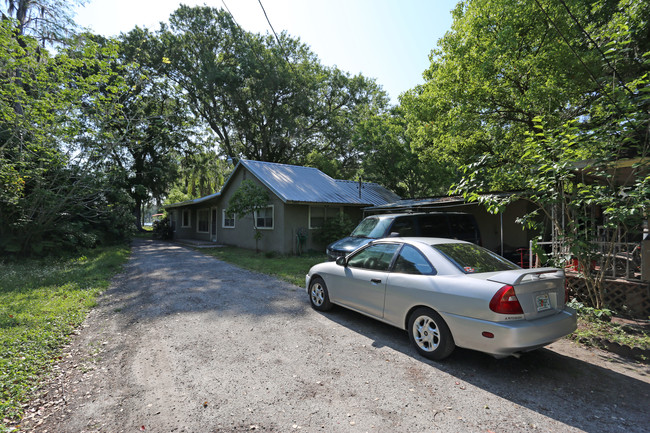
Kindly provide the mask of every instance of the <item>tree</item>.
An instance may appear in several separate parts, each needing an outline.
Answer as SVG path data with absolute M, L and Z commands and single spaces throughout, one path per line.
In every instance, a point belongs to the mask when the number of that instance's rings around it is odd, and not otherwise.
M 73 20 L 73 7 L 86 4 L 87 0 L 62 1 L 54 0 L 5 0 L 6 8 L 2 13 L 2 19 L 15 18 L 18 23 L 16 29 L 19 35 L 28 35 L 34 38 L 43 45 L 61 42 L 75 31 L 77 27 Z
M 249 180 L 244 180 L 239 188 L 234 193 L 229 202 L 226 213 L 230 215 L 234 215 L 240 218 L 250 214 L 253 218 L 254 238 L 256 242 L 256 252 L 259 252 L 258 243 L 262 237 L 262 233 L 258 228 L 255 219 L 255 212 L 265 209 L 268 205 L 269 201 L 269 197 L 267 191 L 262 187 Z
M 522 154 L 527 135 L 535 132 L 535 118 L 542 116 L 549 127 L 556 128 L 571 120 L 588 115 L 590 105 L 602 94 L 602 58 L 592 43 L 584 35 L 584 25 L 601 28 L 618 8 L 617 2 L 595 2 L 588 0 L 547 1 L 543 0 L 525 0 L 515 3 L 503 0 L 468 0 L 458 4 L 454 11 L 452 28 L 439 42 L 439 46 L 431 53 L 431 66 L 425 73 L 425 84 L 414 89 L 408 106 L 409 114 L 419 121 L 418 144 L 424 153 L 435 159 L 436 155 L 445 154 L 449 165 L 459 167 L 485 154 L 500 155 L 503 161 L 517 160 Z M 512 190 L 522 185 L 496 175 L 489 188 Z M 495 160 L 491 169 L 498 171 L 501 164 Z
M 444 165 L 422 155 L 416 145 L 413 129 L 409 128 L 409 121 L 402 108 L 396 107 L 393 112 L 361 119 L 355 127 L 357 146 L 362 152 L 361 175 L 364 180 L 379 183 L 403 197 L 422 197 L 445 194 L 447 190 L 444 186 L 449 175 L 448 170 Z
M 639 230 L 642 220 L 647 219 L 647 210 L 650 206 L 650 81 L 650 37 L 647 32 L 650 6 L 622 1 L 605 24 L 591 22 L 584 24 L 571 13 L 570 18 L 583 33 L 580 37 L 593 42 L 590 55 L 598 57 L 603 67 L 594 78 L 591 99 L 580 115 L 557 126 L 557 119 L 534 118 L 534 131 L 523 141 L 522 154 L 515 160 L 507 160 L 500 155 L 486 154 L 477 162 L 466 167 L 458 189 L 469 200 L 482 200 L 493 212 L 499 212 L 507 202 L 524 198 L 537 206 L 522 218 L 523 223 L 539 228 L 541 223 L 548 222 L 560 247 L 551 258 L 558 266 L 564 266 L 570 258 L 578 261 L 577 269 L 585 281 L 588 301 L 596 308 L 603 308 L 605 290 L 603 282 L 615 259 L 614 249 L 617 241 Z M 523 190 L 503 199 L 478 194 L 488 190 L 495 178 L 505 182 L 514 180 Z M 566 3 L 560 2 L 567 12 L 572 10 Z M 601 238 L 597 244 L 598 232 Z
M 157 47 L 159 57 L 151 59 L 161 72 L 178 84 L 186 94 L 195 115 L 203 119 L 217 136 L 222 156 L 283 163 L 304 163 L 311 152 L 316 151 L 330 159 L 339 159 L 348 172 L 353 172 L 358 166 L 358 152 L 351 146 L 354 124 L 359 117 L 382 111 L 387 103 L 387 96 L 373 81 L 360 76 L 352 77 L 336 69 L 322 66 L 316 57 L 305 45 L 283 33 L 277 38 L 248 33 L 239 28 L 228 13 L 213 8 L 181 6 L 170 18 L 170 26 L 163 26 L 151 43 Z
M 94 169 L 87 155 L 78 152 L 77 144 L 93 133 L 84 127 L 87 118 L 98 122 L 114 115 L 116 98 L 121 89 L 121 79 L 112 73 L 105 59 L 115 55 L 115 46 L 100 47 L 89 40 L 61 50 L 53 57 L 32 38 L 16 32 L 15 21 L 5 20 L 0 23 L 0 72 L 0 207 L 0 251 L 25 254 L 57 251 L 63 248 L 89 247 L 106 240 L 118 240 L 127 236 L 125 207 L 129 202 L 120 189 L 114 187 L 115 173 Z M 103 93 L 98 90 L 112 80 L 110 91 Z
M 147 65 L 150 55 L 146 44 L 147 32 L 137 28 L 121 37 L 119 44 L 119 57 L 110 62 L 113 70 L 123 78 L 128 89 L 120 94 L 118 109 L 114 116 L 101 123 L 89 126 L 102 133 L 89 139 L 82 149 L 91 155 L 97 166 L 121 173 L 122 178 L 121 185 L 129 191 L 134 203 L 133 212 L 137 229 L 142 231 L 142 208 L 150 201 L 160 202 L 176 180 L 180 160 L 183 155 L 202 150 L 201 134 L 197 133 L 197 124 L 187 108 L 187 104 L 182 95 L 163 77 L 157 76 L 154 70 Z M 92 38 L 103 44 L 114 43 L 97 37 Z
M 219 157 L 217 152 L 213 149 L 196 152 L 188 152 L 181 158 L 180 165 L 180 171 L 177 183 L 178 187 L 187 194 L 188 198 L 197 198 L 212 194 L 220 190 L 233 167 L 231 163 Z

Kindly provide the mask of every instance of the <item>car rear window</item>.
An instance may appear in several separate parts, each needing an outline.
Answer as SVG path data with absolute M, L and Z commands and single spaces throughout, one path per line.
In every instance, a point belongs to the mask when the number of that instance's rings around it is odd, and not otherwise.
M 515 269 L 519 269 L 519 267 L 500 256 L 486 249 L 473 244 L 455 243 L 441 244 L 432 245 L 432 247 L 440 252 L 467 274 L 510 270 Z

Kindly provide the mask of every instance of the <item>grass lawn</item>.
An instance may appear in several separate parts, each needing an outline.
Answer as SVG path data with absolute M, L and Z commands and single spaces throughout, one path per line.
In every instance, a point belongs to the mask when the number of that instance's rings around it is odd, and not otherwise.
M 301 287 L 305 286 L 305 276 L 309 269 L 313 265 L 327 260 L 325 253 L 317 253 L 304 254 L 300 256 L 286 256 L 269 253 L 256 253 L 255 251 L 232 247 L 222 247 L 210 249 L 201 249 L 202 252 L 246 269 L 274 276 L 285 281 L 289 282 Z
M 127 245 L 93 250 L 84 255 L 66 259 L 24 260 L 13 262 L 0 262 L 0 431 L 3 431 L 4 419 L 21 418 L 22 405 L 60 357 L 62 346 L 67 342 L 72 331 L 82 323 L 89 309 L 95 305 L 97 295 L 108 287 L 111 277 L 119 271 L 128 258 L 130 250 Z

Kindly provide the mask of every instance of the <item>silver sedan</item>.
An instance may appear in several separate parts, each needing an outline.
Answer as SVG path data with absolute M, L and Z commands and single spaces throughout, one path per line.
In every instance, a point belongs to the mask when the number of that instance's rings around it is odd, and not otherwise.
M 490 251 L 471 243 L 449 239 L 431 238 L 385 238 L 373 242 L 334 262 L 321 263 L 312 267 L 306 277 L 306 286 L 312 308 L 321 311 L 329 310 L 334 303 L 407 331 L 411 341 L 419 353 L 430 359 L 440 360 L 450 355 L 456 346 L 480 351 L 499 357 L 515 355 L 542 347 L 576 330 L 576 312 L 565 304 L 565 278 L 563 269 L 551 268 L 523 269 Z

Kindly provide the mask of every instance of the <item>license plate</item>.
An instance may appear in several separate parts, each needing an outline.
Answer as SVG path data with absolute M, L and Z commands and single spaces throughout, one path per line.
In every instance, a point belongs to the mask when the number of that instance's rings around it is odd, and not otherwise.
M 549 298 L 548 294 L 541 294 L 543 295 L 538 295 L 536 298 L 536 302 L 537 310 L 538 312 L 550 309 L 551 307 Z

